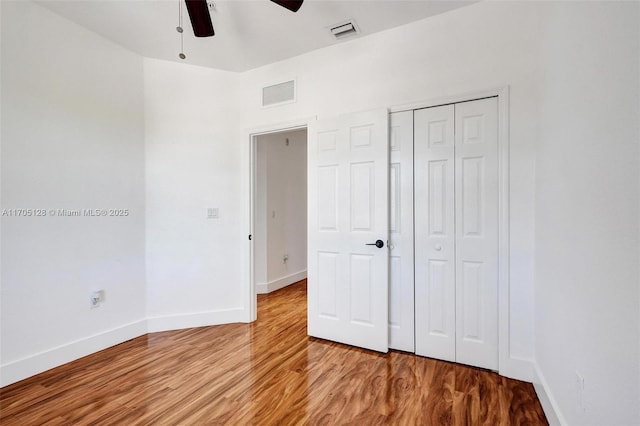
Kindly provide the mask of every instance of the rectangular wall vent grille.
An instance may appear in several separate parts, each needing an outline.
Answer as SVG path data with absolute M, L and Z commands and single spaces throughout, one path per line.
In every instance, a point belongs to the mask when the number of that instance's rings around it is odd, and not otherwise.
M 351 36 L 358 34 L 358 29 L 355 22 L 351 21 L 336 26 L 330 29 L 330 31 L 335 38 L 339 39 Z
M 262 106 L 268 106 L 291 102 L 295 101 L 295 80 L 288 81 L 265 87 L 262 90 Z

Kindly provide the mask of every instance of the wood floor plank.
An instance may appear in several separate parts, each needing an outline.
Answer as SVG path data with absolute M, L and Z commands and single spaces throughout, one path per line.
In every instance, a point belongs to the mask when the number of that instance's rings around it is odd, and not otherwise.
M 232 324 L 148 334 L 0 389 L 0 424 L 5 425 L 323 425 L 350 424 L 383 425 L 546 425 L 546 419 L 531 384 L 508 379 L 489 371 L 421 357 L 398 351 L 382 354 L 306 336 L 306 281 L 258 298 L 258 320 L 250 324 Z
M 453 412 L 454 420 L 454 425 L 461 425 L 480 424 L 480 402 L 478 370 L 470 367 L 459 365 L 454 365 L 455 381 L 455 386 Z

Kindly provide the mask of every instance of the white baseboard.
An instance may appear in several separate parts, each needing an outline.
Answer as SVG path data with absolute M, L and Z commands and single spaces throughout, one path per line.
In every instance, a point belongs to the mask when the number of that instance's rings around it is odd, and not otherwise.
M 499 374 L 506 377 L 528 382 L 533 382 L 535 377 L 534 364 L 531 360 L 527 359 L 512 357 L 510 357 L 501 363 Z
M 561 426 L 568 425 L 564 418 L 557 403 L 550 390 L 547 382 L 538 365 L 535 363 L 535 374 L 536 376 L 533 382 L 534 388 L 539 399 L 548 421 L 551 426 Z
M 530 360 L 510 357 L 505 363 L 504 368 L 502 364 L 499 374 L 506 377 L 533 383 L 534 388 L 539 399 L 548 421 L 551 426 L 562 426 L 567 424 L 564 419 L 555 400 L 550 392 L 548 385 L 537 364 Z
M 0 388 L 64 364 L 142 335 L 147 334 L 146 320 L 142 320 L 128 324 L 81 339 L 8 363 L 0 366 Z
M 223 324 L 238 322 L 246 322 L 246 314 L 244 308 L 235 308 L 231 309 L 208 311 L 195 313 L 150 317 L 147 320 L 147 326 L 148 332 L 156 332 L 174 330 L 197 327 L 209 326 Z
M 307 270 L 303 270 L 287 276 L 271 281 L 267 283 L 260 283 L 256 284 L 256 290 L 257 294 L 264 294 L 272 292 L 278 290 L 301 280 L 307 278 Z
M 0 366 L 0 387 L 6 386 L 64 364 L 148 333 L 237 322 L 246 322 L 246 314 L 243 308 L 203 312 L 191 314 L 152 317 L 109 330 L 50 349 Z

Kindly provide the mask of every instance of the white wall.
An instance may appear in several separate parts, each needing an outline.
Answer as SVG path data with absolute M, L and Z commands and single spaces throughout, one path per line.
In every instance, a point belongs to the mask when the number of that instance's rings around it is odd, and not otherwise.
M 307 229 L 306 225 L 307 211 L 306 197 L 307 183 L 306 165 L 307 161 L 307 130 L 298 130 L 288 132 L 263 135 L 257 137 L 258 157 L 258 166 L 262 156 L 266 167 L 262 170 L 258 169 L 258 182 L 265 183 L 266 197 L 258 197 L 256 206 L 263 220 L 256 217 L 256 238 L 254 242 L 258 248 L 266 240 L 264 251 L 256 250 L 258 263 L 264 261 L 265 273 L 262 277 L 256 276 L 257 289 L 260 294 L 276 290 L 306 277 L 306 267 Z M 285 254 L 289 256 L 286 263 L 283 258 Z M 263 231 L 259 225 L 265 226 Z M 285 144 L 288 139 L 289 145 Z
M 510 85 L 511 237 L 511 293 L 510 352 L 513 366 L 504 372 L 523 378 L 532 378 L 530 363 L 517 360 L 531 361 L 533 357 L 533 296 L 534 184 L 538 74 L 536 37 L 538 29 L 537 6 L 531 3 L 515 2 L 483 2 L 384 32 L 346 42 L 242 74 L 243 101 L 246 105 L 243 117 L 246 126 L 266 125 L 314 115 L 327 116 L 373 108 L 396 106 L 412 102 Z M 263 84 L 283 81 L 293 77 L 298 78 L 297 102 L 276 108 L 260 108 L 260 88 Z
M 143 65 L 140 57 L 30 2 L 2 2 L 1 42 L 2 68 L 2 182 L 1 195 L 3 209 L 45 209 L 47 217 L 2 217 L 1 335 L 2 343 L 0 384 L 7 384 L 143 333 L 145 312 L 144 229 L 144 168 Z M 128 217 L 51 217 L 50 209 L 112 209 L 129 209 Z M 89 293 L 98 289 L 106 290 L 106 300 L 99 309 L 89 309 Z
M 640 15 L 638 2 L 585 2 L 575 3 L 551 2 L 541 8 L 541 32 L 540 137 L 537 145 L 536 190 L 536 311 L 536 357 L 541 377 L 546 383 L 548 393 L 555 403 L 560 419 L 568 424 L 595 425 L 640 424 L 639 275 L 639 217 L 640 65 Z M 575 381 L 576 370 L 584 379 L 583 408 L 579 405 Z
M 155 331 L 244 320 L 243 299 L 248 273 L 243 262 L 243 255 L 248 244 L 246 223 L 243 218 L 243 206 L 249 195 L 242 186 L 245 179 L 237 102 L 237 74 L 153 59 L 144 59 L 144 88 L 146 143 L 146 209 L 147 303 L 150 330 Z M 220 219 L 207 219 L 207 207 L 218 207 Z

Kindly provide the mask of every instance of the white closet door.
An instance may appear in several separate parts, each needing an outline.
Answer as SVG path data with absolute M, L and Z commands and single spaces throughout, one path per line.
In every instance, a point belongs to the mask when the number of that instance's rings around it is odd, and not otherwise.
M 456 241 L 456 362 L 494 370 L 498 370 L 498 309 L 497 302 L 498 260 L 498 179 L 497 146 L 498 108 L 497 97 L 455 104 L 455 135 Z
M 389 189 L 390 193 L 389 208 L 389 224 L 390 228 L 389 253 L 389 347 L 395 349 L 411 352 L 415 352 L 414 337 L 414 265 L 413 240 L 414 236 L 413 223 L 413 111 L 404 111 L 390 114 L 390 148 Z
M 388 171 L 389 167 L 388 144 L 388 113 L 385 109 L 343 116 L 315 122 L 309 128 L 308 167 L 308 333 L 313 336 L 384 352 L 388 352 L 388 251 L 386 244 L 388 237 Z M 378 239 L 385 243 L 383 247 L 372 246 Z
M 414 123 L 415 225 L 415 317 L 416 331 L 415 336 L 416 354 L 455 362 L 456 339 L 455 332 L 455 249 L 454 172 L 454 105 L 423 109 L 414 111 Z

